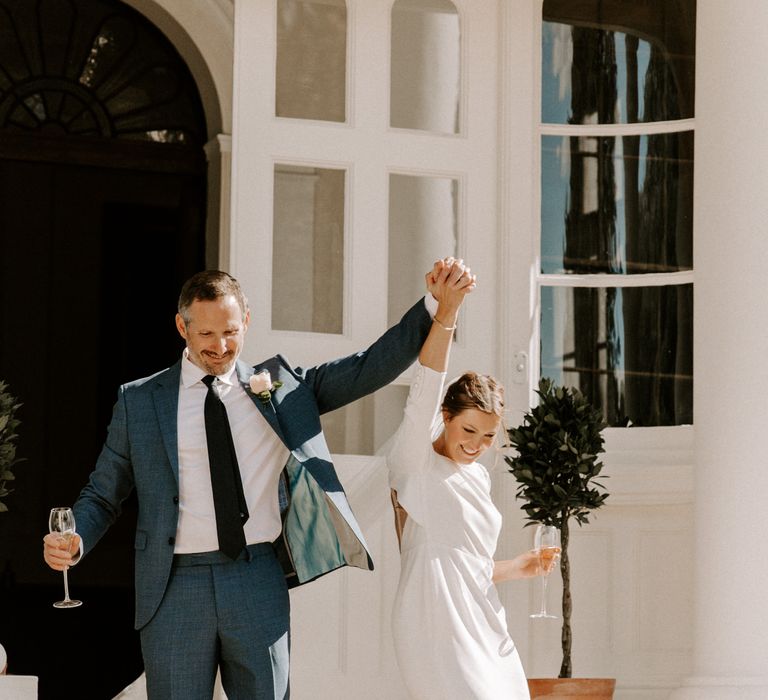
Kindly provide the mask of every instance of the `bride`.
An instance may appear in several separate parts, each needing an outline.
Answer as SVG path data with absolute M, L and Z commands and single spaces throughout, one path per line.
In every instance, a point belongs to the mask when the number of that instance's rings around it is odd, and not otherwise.
M 401 426 L 394 437 L 387 458 L 391 486 L 399 505 L 407 514 L 401 540 L 401 572 L 393 610 L 392 625 L 397 661 L 410 697 L 415 700 L 529 700 L 526 678 L 515 645 L 507 630 L 506 617 L 495 586 L 498 582 L 540 574 L 537 554 L 528 551 L 509 561 L 493 561 L 502 518 L 490 499 L 490 476 L 478 458 L 492 445 L 500 429 L 503 410 L 503 388 L 490 376 L 467 372 L 449 386 L 444 401 L 440 402 L 458 310 L 466 294 L 475 288 L 475 279 L 461 262 L 448 257 L 438 275 L 427 274 L 427 288 L 439 302 L 432 329 L 422 349 Z M 439 417 L 445 425 L 434 438 L 433 426 Z

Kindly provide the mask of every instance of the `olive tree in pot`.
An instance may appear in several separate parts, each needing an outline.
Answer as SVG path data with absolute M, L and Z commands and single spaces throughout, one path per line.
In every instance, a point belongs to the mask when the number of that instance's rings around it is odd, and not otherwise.
M 8 482 L 14 481 L 15 477 L 11 469 L 15 464 L 22 460 L 16 457 L 16 448 L 15 441 L 17 437 L 16 429 L 20 422 L 16 417 L 16 412 L 21 405 L 7 390 L 7 384 L 0 380 L 0 499 L 4 498 L 14 490 L 8 486 Z M 4 502 L 0 500 L 0 512 L 5 512 L 9 509 Z
M 20 461 L 16 456 L 16 447 L 15 442 L 17 438 L 16 429 L 20 423 L 16 417 L 16 413 L 20 406 L 16 399 L 7 390 L 7 384 L 0 380 L 0 513 L 8 511 L 8 507 L 2 500 L 14 490 L 8 487 L 8 482 L 14 481 L 15 477 L 10 468 Z M 6 673 L 7 659 L 4 647 L 0 643 L 0 676 Z
M 509 446 L 515 448 L 516 454 L 509 454 L 504 458 L 518 483 L 517 497 L 525 501 L 523 507 L 529 524 L 553 525 L 560 531 L 561 541 L 560 569 L 562 578 L 562 662 L 559 679 L 570 679 L 572 675 L 571 655 L 572 641 L 571 623 L 572 601 L 570 588 L 571 572 L 569 553 L 570 521 L 575 520 L 580 526 L 589 522 L 589 512 L 601 507 L 609 496 L 600 482 L 602 465 L 597 456 L 603 451 L 602 431 L 605 426 L 601 415 L 577 389 L 557 386 L 549 378 L 541 378 L 537 392 L 540 402 L 526 413 L 520 426 L 508 430 Z M 614 682 L 610 679 L 600 679 L 609 681 L 610 695 L 590 695 L 590 697 L 612 697 Z

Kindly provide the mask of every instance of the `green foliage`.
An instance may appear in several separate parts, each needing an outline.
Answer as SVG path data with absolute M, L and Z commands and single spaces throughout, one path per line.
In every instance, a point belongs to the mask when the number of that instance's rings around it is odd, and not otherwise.
M 609 494 L 600 491 L 603 487 L 599 482 L 602 465 L 597 456 L 603 451 L 603 438 L 601 432 L 604 427 L 601 415 L 577 389 L 555 386 L 550 379 L 541 378 L 537 393 L 540 398 L 539 404 L 525 415 L 523 424 L 508 431 L 509 444 L 517 450 L 517 456 L 506 456 L 505 460 L 518 483 L 517 497 L 526 502 L 523 508 L 530 523 L 553 525 L 561 529 L 565 521 L 572 517 L 580 524 L 587 523 L 589 512 L 602 506 Z
M 9 510 L 2 500 L 14 490 L 8 487 L 8 483 L 16 480 L 11 468 L 21 460 L 16 457 L 16 450 L 15 439 L 17 438 L 16 429 L 21 422 L 15 417 L 17 411 L 21 404 L 16 403 L 16 399 L 7 391 L 7 383 L 0 381 L 0 513 Z
M 608 496 L 600 482 L 603 464 L 597 458 L 603 450 L 602 431 L 605 425 L 600 414 L 577 389 L 555 386 L 549 378 L 541 378 L 538 389 L 539 403 L 524 416 L 523 424 L 508 431 L 509 445 L 516 449 L 517 456 L 505 456 L 505 460 L 518 483 L 517 498 L 525 501 L 523 508 L 530 525 L 536 523 L 555 526 L 560 530 L 561 548 L 560 569 L 563 585 L 562 612 L 562 645 L 563 657 L 560 678 L 570 678 L 572 674 L 571 658 L 572 642 L 571 624 L 572 602 L 570 589 L 569 522 L 572 517 L 581 525 L 589 522 L 589 513 L 603 505 Z

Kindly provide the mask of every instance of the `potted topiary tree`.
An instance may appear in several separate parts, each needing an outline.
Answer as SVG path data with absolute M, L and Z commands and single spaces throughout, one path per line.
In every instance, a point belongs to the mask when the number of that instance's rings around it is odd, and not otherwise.
M 569 555 L 570 521 L 575 520 L 580 526 L 588 522 L 590 512 L 602 506 L 608 496 L 600 482 L 602 465 L 597 456 L 603 451 L 602 431 L 605 426 L 601 415 L 577 389 L 557 386 L 549 378 L 541 378 L 537 392 L 540 402 L 526 413 L 520 426 L 508 430 L 509 445 L 517 451 L 504 457 L 518 484 L 517 497 L 527 502 L 522 506 L 529 524 L 553 525 L 559 530 L 561 542 L 560 569 L 563 587 L 562 602 L 562 662 L 558 679 L 533 679 L 529 682 L 532 698 L 550 696 L 552 685 L 558 685 L 556 697 L 572 697 L 609 698 L 613 696 L 614 679 L 572 679 L 571 653 L 572 643 L 571 623 L 572 601 L 570 588 L 571 572 Z
M 0 513 L 5 512 L 9 509 L 2 500 L 13 491 L 7 487 L 7 482 L 16 479 L 10 468 L 20 461 L 16 456 L 16 449 L 15 440 L 17 436 L 16 431 L 19 421 L 15 416 L 20 405 L 17 401 L 7 390 L 7 384 L 0 380 Z M 6 671 L 7 659 L 4 647 L 0 643 L 0 675 L 4 675 Z
M 20 405 L 17 401 L 7 390 L 7 384 L 0 380 L 0 512 L 6 512 L 8 508 L 2 500 L 13 491 L 6 484 L 16 478 L 10 468 L 20 461 L 16 456 L 16 449 L 15 440 L 17 436 L 16 431 L 19 421 L 15 416 Z

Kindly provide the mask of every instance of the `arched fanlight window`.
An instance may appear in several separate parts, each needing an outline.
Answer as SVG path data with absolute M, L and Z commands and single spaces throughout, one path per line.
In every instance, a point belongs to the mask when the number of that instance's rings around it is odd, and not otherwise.
M 194 82 L 185 64 L 167 39 L 136 11 L 114 0 L 0 0 L 0 129 L 18 132 L 58 133 L 75 136 L 111 138 L 200 146 L 206 140 L 204 114 Z

